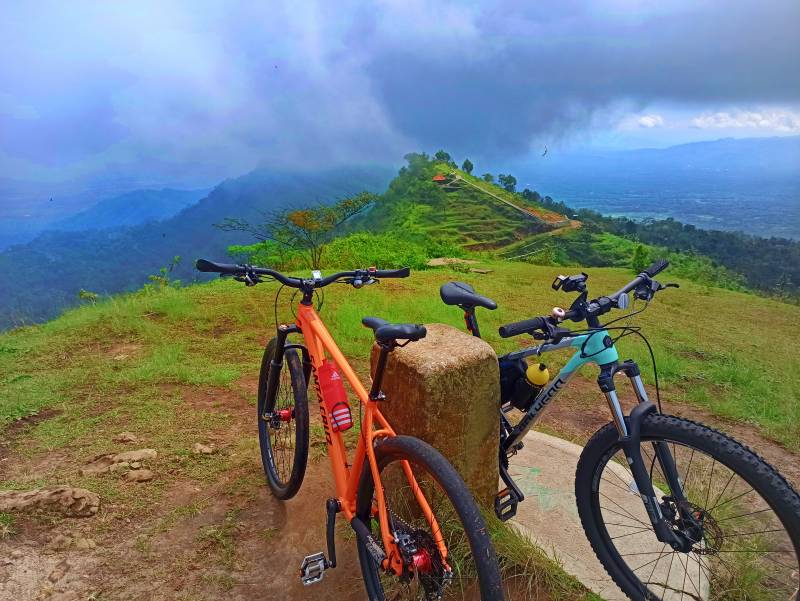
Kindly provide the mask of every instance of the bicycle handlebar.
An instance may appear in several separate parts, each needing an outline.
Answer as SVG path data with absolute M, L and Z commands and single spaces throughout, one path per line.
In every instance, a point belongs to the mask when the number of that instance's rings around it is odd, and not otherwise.
M 524 333 L 542 329 L 546 326 L 546 317 L 535 317 L 530 319 L 514 322 L 504 325 L 499 328 L 499 335 L 503 338 L 513 337 Z
M 620 296 L 633 290 L 643 283 L 648 282 L 654 277 L 669 266 L 669 261 L 665 259 L 660 259 L 655 261 L 632 280 L 612 295 L 599 298 L 588 303 L 583 302 L 584 310 L 572 309 L 566 312 L 557 320 L 549 316 L 536 317 L 504 325 L 499 328 L 498 333 L 503 339 L 540 330 L 547 332 L 550 326 L 555 327 L 559 321 L 571 320 L 580 322 L 590 316 L 594 318 L 608 312 L 615 307 Z
M 339 272 L 318 280 L 312 279 L 305 279 L 288 276 L 271 269 L 238 264 L 225 264 L 199 259 L 196 263 L 196 268 L 202 272 L 215 272 L 223 275 L 244 276 L 248 275 L 267 276 L 272 277 L 286 286 L 297 288 L 301 288 L 306 285 L 316 288 L 323 287 L 343 278 L 355 278 L 367 276 L 371 278 L 404 278 L 410 276 L 410 267 L 392 270 L 379 270 L 373 269 Z

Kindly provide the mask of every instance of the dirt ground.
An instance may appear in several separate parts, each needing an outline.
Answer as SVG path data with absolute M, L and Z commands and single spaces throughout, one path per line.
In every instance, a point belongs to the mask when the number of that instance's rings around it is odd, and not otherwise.
M 303 486 L 296 498 L 284 503 L 273 498 L 264 483 L 255 433 L 255 378 L 241 379 L 233 390 L 208 387 L 181 387 L 168 390 L 197 411 L 226 414 L 230 418 L 198 442 L 214 446 L 214 454 L 199 458 L 174 457 L 162 453 L 148 466 L 156 474 L 152 481 L 123 484 L 131 494 L 101 499 L 100 511 L 91 518 L 69 518 L 46 512 L 16 516 L 13 535 L 0 538 L 0 600 L 40 601 L 129 600 L 145 601 L 230 599 L 239 601 L 305 599 L 346 601 L 365 598 L 352 535 L 342 523 L 337 530 L 338 568 L 327 572 L 321 584 L 303 588 L 297 573 L 303 556 L 324 550 L 325 499 L 333 492 L 326 457 L 312 439 L 311 459 Z M 53 417 L 52 411 L 5 430 L 0 450 L 0 481 L 12 481 L 32 472 L 55 471 L 66 485 L 91 459 L 78 445 L 44 454 L 26 452 L 25 435 L 37 422 Z M 579 379 L 547 411 L 541 426 L 580 443 L 608 420 L 608 411 L 593 382 Z M 800 482 L 800 467 L 796 456 L 777 444 L 761 438 L 754 427 L 721 421 L 694 407 L 665 403 L 665 411 L 712 424 L 748 444 L 782 471 L 795 486 Z M 120 451 L 151 447 L 146 434 L 133 442 L 113 444 Z M 226 468 L 207 478 L 199 468 L 222 460 Z M 98 475 L 98 484 L 123 477 L 117 472 Z M 316 419 L 314 402 L 309 409 Z

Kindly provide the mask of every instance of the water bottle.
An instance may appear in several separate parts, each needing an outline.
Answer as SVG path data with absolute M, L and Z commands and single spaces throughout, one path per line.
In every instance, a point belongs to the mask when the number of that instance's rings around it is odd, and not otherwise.
M 334 361 L 325 359 L 318 371 L 318 376 L 320 384 L 320 388 L 332 430 L 336 432 L 344 431 L 353 427 L 352 413 L 340 372 Z

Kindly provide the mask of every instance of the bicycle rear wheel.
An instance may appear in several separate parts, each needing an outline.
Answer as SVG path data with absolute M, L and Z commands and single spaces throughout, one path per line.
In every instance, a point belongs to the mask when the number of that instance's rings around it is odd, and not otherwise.
M 280 369 L 278 386 L 274 394 L 268 399 L 267 382 L 277 343 L 274 337 L 268 344 L 264 353 L 260 372 L 257 403 L 259 440 L 262 462 L 269 487 L 277 498 L 285 500 L 294 496 L 302 484 L 307 464 L 309 440 L 309 420 L 306 382 L 298 352 L 294 349 L 289 349 L 284 352 Z
M 371 601 L 424 599 L 503 601 L 500 573 L 496 556 L 480 511 L 460 476 L 446 459 L 428 444 L 413 437 L 398 436 L 378 442 L 375 449 L 393 534 L 399 540 L 406 571 L 402 577 L 384 571 L 362 543 L 358 540 L 358 552 L 368 597 Z M 382 541 L 378 519 L 371 516 L 374 503 L 374 483 L 367 463 L 362 473 L 357 498 L 356 515 L 369 526 L 376 541 Z M 448 551 L 447 558 L 442 557 L 435 543 L 430 523 L 423 515 L 403 471 L 403 461 L 408 461 L 419 485 L 434 514 Z
M 770 465 L 747 448 L 727 436 L 699 424 L 671 416 L 649 414 L 642 424 L 641 450 L 663 515 L 671 521 L 674 530 L 686 533 L 692 549 L 683 553 L 657 540 L 619 443 L 617 430 L 611 423 L 597 432 L 583 450 L 576 473 L 576 498 L 583 527 L 597 556 L 617 585 L 632 599 L 701 600 L 796 600 L 800 571 L 800 497 Z M 656 442 L 666 443 L 675 462 L 686 502 L 676 502 L 654 453 Z

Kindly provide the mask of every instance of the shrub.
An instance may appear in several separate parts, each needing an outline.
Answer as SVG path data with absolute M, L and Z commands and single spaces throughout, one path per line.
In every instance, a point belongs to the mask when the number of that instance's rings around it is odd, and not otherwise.
M 399 268 L 408 266 L 414 269 L 425 268 L 428 257 L 425 247 L 421 244 L 389 234 L 373 234 L 362 232 L 336 239 L 327 245 L 323 254 L 323 266 L 347 269 L 371 266 L 375 266 L 381 269 Z

